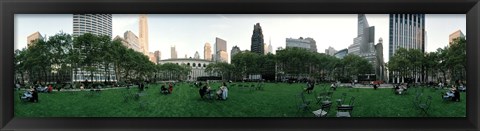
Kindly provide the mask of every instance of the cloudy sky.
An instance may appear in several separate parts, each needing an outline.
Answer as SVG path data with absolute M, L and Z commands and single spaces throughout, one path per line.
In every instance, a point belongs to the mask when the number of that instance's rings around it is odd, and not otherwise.
M 232 46 L 239 46 L 241 50 L 250 50 L 251 39 L 254 24 L 259 22 L 262 27 L 265 43 L 269 44 L 270 40 L 274 50 L 279 47 L 285 47 L 285 39 L 289 38 L 310 37 L 316 40 L 318 52 L 323 53 L 325 49 L 330 46 L 338 50 L 344 49 L 353 43 L 353 38 L 357 37 L 357 14 L 263 14 L 259 15 L 249 14 L 148 14 L 149 38 L 149 49 L 152 53 L 157 50 L 161 51 L 161 58 L 166 59 L 170 58 L 170 46 L 176 46 L 178 57 L 182 58 L 186 55 L 192 58 L 197 50 L 203 59 L 203 46 L 207 42 L 213 46 L 216 36 L 227 41 L 227 48 L 229 55 Z M 42 35 L 51 36 L 61 31 L 71 34 L 73 29 L 72 24 L 72 14 L 17 14 L 15 17 L 15 49 L 20 49 L 26 47 L 27 40 L 27 36 L 39 30 Z M 448 35 L 457 30 L 461 30 L 466 36 L 466 18 L 465 14 L 426 14 L 427 47 L 426 51 L 431 52 L 448 44 Z M 113 14 L 112 38 L 118 35 L 123 37 L 123 33 L 129 30 L 133 32 L 138 36 L 138 21 L 139 15 L 131 14 Z M 384 56 L 386 61 L 388 61 L 388 14 L 367 14 L 366 17 L 370 26 L 375 26 L 375 39 L 383 38 L 384 44 Z

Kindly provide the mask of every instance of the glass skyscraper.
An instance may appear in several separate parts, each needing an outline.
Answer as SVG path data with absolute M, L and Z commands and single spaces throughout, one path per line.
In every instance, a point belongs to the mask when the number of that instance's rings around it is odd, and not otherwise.
M 391 58 L 399 48 L 414 49 L 419 49 L 423 52 L 425 52 L 425 14 L 390 14 L 389 17 L 389 58 Z

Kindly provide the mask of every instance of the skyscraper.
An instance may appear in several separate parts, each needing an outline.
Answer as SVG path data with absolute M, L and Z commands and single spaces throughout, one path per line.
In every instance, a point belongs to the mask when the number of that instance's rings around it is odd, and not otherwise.
M 451 45 L 454 39 L 459 38 L 465 38 L 465 36 L 462 32 L 461 30 L 458 30 L 449 35 L 449 45 Z
M 73 32 L 72 36 L 75 37 L 82 35 L 86 33 L 90 33 L 96 35 L 104 35 L 110 38 L 112 37 L 112 14 L 73 14 Z M 102 82 L 106 81 L 113 82 L 117 81 L 115 73 L 111 73 L 108 75 L 101 73 L 97 75 L 97 79 L 93 79 L 90 75 L 92 72 L 85 70 L 81 66 L 74 71 L 72 78 L 72 82 L 84 81 L 88 79 L 92 82 Z M 114 72 L 113 63 L 108 67 L 104 67 L 96 68 L 97 72 L 105 71 L 106 70 L 101 68 L 108 68 L 109 72 Z M 82 48 L 84 47 L 79 47 Z M 85 54 L 80 54 L 83 55 Z
M 232 46 L 231 53 L 230 57 L 232 57 L 229 59 L 233 60 L 233 58 L 236 54 L 241 52 L 240 48 L 238 46 L 234 46 L 233 48 Z
M 425 14 L 390 14 L 389 17 L 389 58 L 391 59 L 394 55 L 397 50 L 401 48 L 412 49 L 418 49 L 423 52 L 425 52 L 425 48 L 426 46 L 425 42 L 426 38 L 425 23 Z M 404 82 L 403 78 L 401 79 L 398 77 L 393 78 L 394 74 L 399 72 L 390 72 L 391 82 L 396 83 Z M 422 80 L 421 75 L 415 75 L 414 82 L 418 82 L 418 80 Z
M 110 14 L 73 14 L 73 37 L 81 35 L 85 33 L 90 33 L 96 35 L 106 35 L 110 37 L 112 37 L 112 15 Z
M 128 48 L 135 50 L 135 51 L 143 53 L 143 51 L 140 46 L 138 38 L 134 33 L 130 31 L 126 31 L 124 34 L 124 38 L 120 37 L 121 36 L 117 36 L 113 39 L 116 40 L 120 40 L 124 46 L 126 46 Z
M 349 46 L 348 51 L 349 54 L 361 55 L 363 54 L 370 53 L 374 52 L 375 49 L 373 48 L 374 44 L 374 30 L 375 30 L 374 26 L 369 26 L 368 22 L 364 14 L 358 14 L 357 27 L 357 36 L 358 37 L 354 38 L 353 44 Z
M 204 49 L 204 59 L 206 60 L 210 60 L 211 62 L 212 58 L 211 45 L 207 42 L 206 44 L 205 42 Z
M 264 54 L 264 41 L 262 31 L 262 29 L 259 23 L 256 23 L 254 26 L 254 28 L 251 40 L 251 52 L 257 53 L 260 54 Z
M 227 42 L 224 40 L 220 38 L 216 37 L 215 48 L 215 56 L 217 56 L 213 59 L 216 61 L 220 61 L 221 53 L 219 52 L 224 51 L 226 54 L 227 50 L 226 48 L 227 46 Z
M 200 59 L 200 56 L 197 50 L 194 55 L 194 59 Z
M 379 40 L 377 44 L 375 45 L 376 55 L 377 64 L 375 68 L 374 67 L 377 80 L 381 80 L 384 81 L 386 80 L 385 76 L 386 78 L 385 72 L 386 72 L 384 64 L 383 49 L 383 39 L 381 38 L 379 38 Z
M 177 52 L 174 45 L 173 47 L 172 45 L 171 50 L 171 59 L 177 59 Z
M 154 52 L 156 60 L 157 60 L 157 65 L 158 63 L 161 59 L 161 52 L 158 50 Z
M 273 53 L 273 48 L 271 44 L 271 40 L 270 40 L 268 48 L 268 52 L 271 53 Z
M 41 34 L 37 31 L 38 32 L 35 32 L 27 37 L 27 45 L 30 46 L 31 46 L 31 44 L 37 40 L 39 40 L 44 39 Z
M 148 34 L 148 24 L 147 15 L 143 14 L 139 16 L 139 38 L 140 44 L 143 50 L 143 54 L 147 55 L 148 56 L 149 51 Z
M 399 48 L 414 49 L 419 49 L 423 52 L 425 52 L 425 14 L 390 14 L 389 17 L 389 58 L 391 58 Z

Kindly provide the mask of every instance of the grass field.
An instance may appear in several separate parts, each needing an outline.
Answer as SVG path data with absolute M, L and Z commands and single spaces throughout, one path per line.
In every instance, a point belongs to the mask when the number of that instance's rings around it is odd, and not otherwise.
M 298 105 L 301 101 L 297 96 L 306 85 L 302 84 L 265 83 L 264 90 L 247 90 L 234 86 L 229 87 L 228 99 L 224 101 L 220 100 L 201 100 L 198 93 L 198 88 L 190 86 L 189 84 L 180 84 L 175 87 L 172 95 L 160 95 L 160 85 L 149 85 L 149 88 L 144 91 L 145 95 L 136 100 L 131 99 L 125 102 L 124 95 L 138 93 L 138 88 L 105 90 L 98 93 L 93 93 L 89 91 L 39 93 L 39 103 L 25 103 L 20 101 L 18 95 L 22 91 L 15 91 L 14 108 L 16 117 L 303 117 L 313 117 L 312 111 L 320 108 L 315 102 L 316 94 L 327 89 L 328 85 L 316 85 L 314 93 L 306 94 L 306 99 L 313 102 L 310 105 L 311 111 L 304 112 L 298 110 Z M 334 91 L 333 99 L 339 99 L 342 93 L 347 93 L 347 98 L 355 97 L 355 106 L 351 116 L 356 117 L 422 117 L 421 111 L 414 107 L 413 100 L 417 91 L 423 93 L 422 98 L 425 99 L 428 95 L 433 97 L 429 112 L 430 117 L 466 117 L 466 93 L 461 93 L 461 102 L 444 102 L 441 98 L 441 93 L 446 91 L 427 88 L 414 87 L 409 89 L 409 93 L 405 95 L 394 95 L 391 89 L 382 89 L 374 90 L 370 88 L 363 89 L 359 88 L 340 88 Z M 335 101 L 327 116 L 334 117 L 336 113 L 336 105 Z M 216 83 L 210 86 L 214 89 L 218 89 L 221 83 Z

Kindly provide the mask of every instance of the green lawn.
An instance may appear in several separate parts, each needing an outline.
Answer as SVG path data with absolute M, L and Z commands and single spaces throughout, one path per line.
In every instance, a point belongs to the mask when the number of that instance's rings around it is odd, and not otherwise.
M 313 117 L 312 111 L 320 108 L 320 106 L 315 104 L 315 95 L 322 91 L 326 91 L 328 85 L 316 85 L 314 93 L 306 94 L 306 99 L 314 102 L 309 106 L 313 109 L 307 112 L 298 111 L 298 103 L 301 101 L 296 96 L 301 92 L 305 84 L 285 84 L 265 83 L 264 90 L 245 90 L 235 86 L 229 88 L 228 100 L 224 101 L 218 100 L 201 100 L 198 93 L 198 89 L 187 84 L 179 84 L 174 89 L 173 94 L 169 95 L 161 95 L 159 85 L 150 85 L 148 89 L 144 92 L 146 95 L 140 97 L 138 101 L 132 99 L 125 102 L 124 95 L 138 92 L 138 88 L 126 89 L 115 89 L 102 91 L 97 94 L 90 94 L 90 91 L 74 92 L 54 92 L 49 94 L 43 93 L 39 93 L 39 103 L 26 103 L 20 102 L 18 95 L 20 91 L 15 92 L 15 113 L 16 117 L 299 117 L 303 116 L 308 117 Z M 374 90 L 370 88 L 364 89 L 338 88 L 333 95 L 333 99 L 339 99 L 342 93 L 347 93 L 347 99 L 352 96 L 356 97 L 355 104 L 352 117 L 418 117 L 422 116 L 420 110 L 416 109 L 412 103 L 416 90 L 423 93 L 422 98 L 429 96 L 433 97 L 429 112 L 431 117 L 466 117 L 466 93 L 461 93 L 461 102 L 443 102 L 440 94 L 446 90 L 439 90 L 418 87 L 409 89 L 409 94 L 403 95 L 394 95 L 391 89 L 382 89 Z M 335 102 L 327 115 L 331 117 L 335 116 L 337 104 Z M 214 83 L 211 88 L 218 89 L 221 83 Z M 144 104 L 144 108 L 140 107 Z

